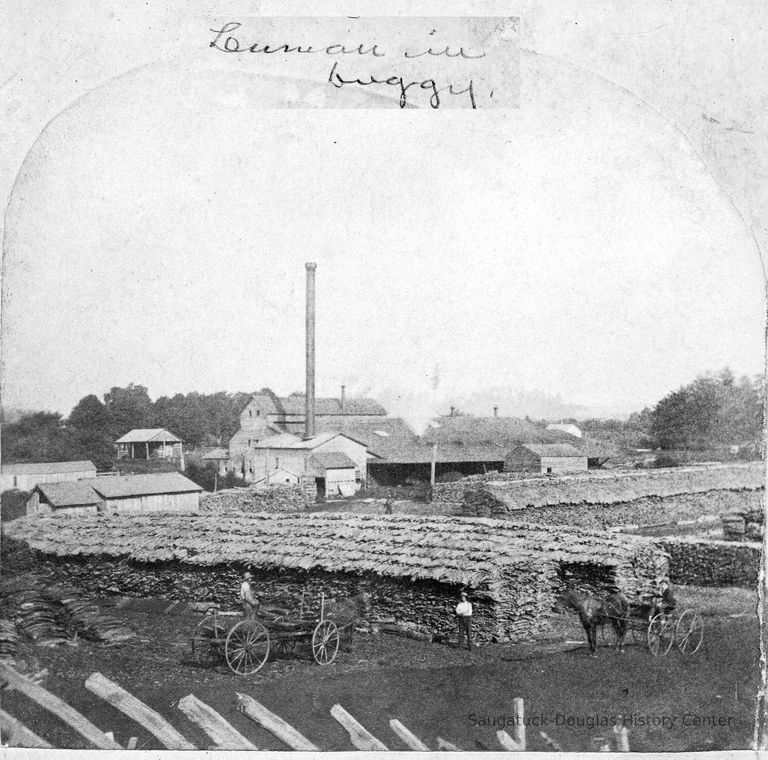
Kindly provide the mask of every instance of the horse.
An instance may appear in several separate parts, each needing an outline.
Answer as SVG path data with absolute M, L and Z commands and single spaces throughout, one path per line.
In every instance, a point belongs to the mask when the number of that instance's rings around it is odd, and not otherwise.
M 602 597 L 570 590 L 561 595 L 558 599 L 560 605 L 577 613 L 586 634 L 591 656 L 596 657 L 596 634 L 598 625 L 604 625 L 606 621 L 610 621 L 615 633 L 617 651 L 624 653 L 624 639 L 626 635 L 629 612 L 629 605 L 626 599 L 618 593 L 612 593 Z
M 331 599 L 326 605 L 325 613 L 327 618 L 331 620 L 337 625 L 340 635 L 340 647 L 347 652 L 352 651 L 355 627 L 359 620 L 369 617 L 371 606 L 371 594 L 364 591 L 359 591 L 351 597 L 339 600 Z

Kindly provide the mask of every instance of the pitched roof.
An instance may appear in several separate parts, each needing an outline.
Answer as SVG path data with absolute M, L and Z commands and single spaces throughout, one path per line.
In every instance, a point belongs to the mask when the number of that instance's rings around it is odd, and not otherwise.
M 398 455 L 413 448 L 419 444 L 419 438 L 401 418 L 382 417 L 381 419 L 365 421 L 326 420 L 320 419 L 316 421 L 316 428 L 319 433 L 330 432 L 339 432 L 352 439 L 365 445 L 370 453 L 389 461 L 397 461 L 397 458 L 391 459 L 393 455 Z
M 305 440 L 295 435 L 288 433 L 268 437 L 254 444 L 252 448 L 265 449 L 300 449 L 311 450 L 323 444 L 328 442 L 341 435 L 365 447 L 364 442 L 355 439 L 345 433 L 334 430 L 329 430 L 324 432 L 320 433 L 309 439 Z
M 200 492 L 204 489 L 178 472 L 168 472 L 166 473 L 142 474 L 122 476 L 108 476 L 80 481 L 89 485 L 104 498 L 117 498 L 168 493 Z
M 539 456 L 546 457 L 583 457 L 587 456 L 569 444 L 539 444 L 528 443 L 521 444 L 519 448 L 523 448 Z
M 454 417 L 442 417 L 435 420 L 436 425 L 428 428 L 422 437 L 427 442 L 451 443 L 469 445 L 485 445 L 490 444 L 501 445 L 509 449 L 516 445 L 524 443 L 554 443 L 572 439 L 572 437 L 559 431 L 547 431 L 542 425 L 523 419 L 511 417 L 479 417 L 458 416 Z
M 42 463 L 26 463 L 12 464 L 14 463 L 3 464 L 1 470 L 3 474 L 15 474 L 19 475 L 26 474 L 46 474 L 64 472 L 77 472 L 89 470 L 95 473 L 96 467 L 90 460 L 80 460 L 78 461 Z
M 573 436 L 577 437 L 581 437 L 582 433 L 580 429 L 574 424 L 566 423 L 552 423 L 547 426 L 546 430 L 554 430 L 561 431 Z
M 169 442 L 180 443 L 181 439 L 176 436 L 165 429 L 158 428 L 152 429 L 134 429 L 130 431 L 117 440 L 116 443 L 136 443 L 159 442 Z
M 356 469 L 356 463 L 343 452 L 317 452 L 312 454 L 309 458 L 308 463 L 314 470 L 323 472 L 329 469 Z
M 367 398 L 346 398 L 343 409 L 339 398 L 320 397 L 315 399 L 315 414 L 320 416 L 337 415 L 351 416 L 358 415 L 386 415 L 386 411 L 383 406 L 373 399 Z M 305 413 L 305 402 L 306 396 L 302 394 L 295 394 L 285 397 L 277 397 L 274 393 L 262 391 L 253 395 L 250 401 L 258 401 L 260 406 L 268 413 L 303 417 Z
M 557 562 L 590 562 L 615 569 L 620 588 L 632 596 L 638 579 L 635 573 L 653 571 L 658 562 L 664 562 L 664 554 L 646 539 L 572 527 L 532 525 L 485 518 L 407 515 L 367 515 L 344 513 L 229 513 L 212 512 L 180 515 L 176 514 L 85 516 L 74 525 L 62 515 L 25 517 L 11 522 L 3 529 L 13 538 L 25 541 L 34 549 L 59 556 L 84 555 L 129 557 L 140 562 L 179 561 L 191 565 L 214 566 L 228 563 L 247 564 L 263 569 L 325 570 L 329 572 L 368 573 L 411 580 L 433 580 L 452 584 L 485 585 L 492 597 L 500 598 L 504 576 L 514 569 L 553 568 Z M 530 594 L 528 585 L 521 591 L 512 583 L 512 593 Z
M 101 503 L 103 500 L 86 481 L 73 481 L 39 484 L 36 488 L 53 507 L 87 506 Z

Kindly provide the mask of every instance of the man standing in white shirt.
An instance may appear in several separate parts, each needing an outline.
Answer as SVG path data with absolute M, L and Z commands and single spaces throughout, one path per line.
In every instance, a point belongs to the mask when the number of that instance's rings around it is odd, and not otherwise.
M 254 612 L 259 602 L 254 595 L 251 588 L 251 582 L 253 575 L 247 571 L 243 575 L 243 581 L 240 590 L 240 595 L 243 611 L 244 619 L 252 619 L 254 616 Z
M 463 648 L 463 640 L 466 635 L 467 648 L 470 652 L 472 648 L 471 639 L 471 622 L 473 611 L 472 605 L 468 600 L 468 596 L 466 592 L 460 592 L 460 601 L 455 610 L 458 622 L 459 632 L 459 648 Z

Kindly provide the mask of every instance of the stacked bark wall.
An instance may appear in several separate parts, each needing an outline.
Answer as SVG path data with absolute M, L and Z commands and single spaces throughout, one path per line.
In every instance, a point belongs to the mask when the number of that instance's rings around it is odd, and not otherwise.
M 362 590 L 371 594 L 371 621 L 390 619 L 412 624 L 433 634 L 454 635 L 456 631 L 454 612 L 460 587 L 431 581 L 414 582 L 384 578 L 370 574 L 359 576 L 342 573 L 253 570 L 254 579 L 252 586 L 261 604 L 284 607 L 298 614 L 301 607 L 319 617 L 321 593 L 327 601 L 347 599 Z M 49 572 L 55 577 L 75 584 L 89 594 L 99 596 L 120 595 L 140 598 L 157 597 L 189 602 L 209 602 L 224 609 L 237 609 L 239 605 L 239 589 L 244 566 L 223 565 L 212 568 L 190 566 L 180 562 L 151 564 L 108 558 L 92 559 L 68 559 L 40 556 L 38 568 Z M 528 638 L 544 625 L 544 614 L 551 609 L 550 596 L 540 589 L 541 576 L 533 575 L 514 580 L 516 589 L 523 588 L 524 592 L 516 604 L 500 604 L 492 599 L 487 588 L 477 590 L 471 595 L 474 608 L 473 630 L 478 640 L 487 642 L 503 638 L 507 632 L 517 640 Z
M 738 586 L 754 588 L 757 584 L 761 559 L 761 545 L 757 543 L 738 543 L 730 541 L 710 541 L 699 539 L 681 539 L 663 538 L 656 541 L 670 554 L 670 579 L 673 583 L 706 586 Z
M 204 494 L 201 498 L 200 505 L 201 511 L 233 511 L 256 512 L 292 512 L 307 511 L 309 506 L 314 500 L 314 495 L 301 484 L 295 485 L 279 485 L 264 487 L 226 489 L 213 493 Z

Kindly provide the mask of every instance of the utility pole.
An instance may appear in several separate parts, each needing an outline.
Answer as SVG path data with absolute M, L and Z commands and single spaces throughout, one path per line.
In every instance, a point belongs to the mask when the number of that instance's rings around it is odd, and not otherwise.
M 433 445 L 432 450 L 431 472 L 430 479 L 430 483 L 433 487 L 435 484 L 436 465 L 437 449 L 438 445 L 436 441 Z

